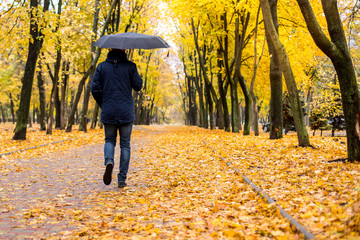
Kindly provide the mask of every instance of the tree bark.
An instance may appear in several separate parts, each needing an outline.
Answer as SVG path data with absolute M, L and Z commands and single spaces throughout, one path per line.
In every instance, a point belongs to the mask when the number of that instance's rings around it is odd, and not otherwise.
M 259 126 L 258 121 L 259 123 L 258 113 L 258 109 L 257 100 L 256 96 L 254 92 L 254 87 L 256 78 L 257 70 L 264 52 L 265 40 L 264 42 L 261 55 L 260 55 L 258 60 L 257 58 L 257 49 L 258 23 L 259 21 L 260 5 L 257 13 L 255 30 L 254 45 L 254 66 L 252 78 L 250 88 L 250 95 L 252 99 L 252 123 L 255 135 L 255 136 L 259 136 Z
M 61 115 L 60 117 L 61 113 L 61 103 L 59 93 L 60 92 L 59 87 L 59 80 L 58 82 L 57 89 L 55 97 L 55 128 L 60 129 L 61 126 L 60 125 Z
M 190 125 L 191 125 L 195 126 L 197 123 L 196 118 L 197 120 L 196 97 L 196 91 L 194 87 L 194 77 L 188 76 L 186 77 L 189 90 L 188 100 L 189 102 L 189 115 Z
M 42 74 L 42 69 L 41 58 L 38 63 L 39 70 L 37 74 L 37 80 L 39 92 L 39 102 L 40 112 L 38 122 L 39 120 L 40 126 L 40 130 L 42 131 L 46 130 L 46 100 L 45 87 L 45 83 Z
M 211 81 L 210 81 L 206 70 L 205 61 L 205 51 L 206 47 L 204 45 L 204 49 L 202 53 L 198 43 L 198 33 L 196 30 L 194 23 L 193 18 L 191 20 L 192 28 L 194 39 L 195 46 L 198 54 L 201 72 L 205 82 L 205 96 L 209 111 L 210 117 L 210 129 L 214 129 L 213 112 L 213 103 L 211 97 L 211 91 L 215 92 L 214 88 L 212 85 Z M 205 121 L 205 128 L 207 125 L 207 112 L 204 117 L 206 118 Z M 216 92 L 215 95 L 213 96 L 216 96 Z M 217 100 L 216 98 L 215 101 Z
M 196 94 L 196 90 L 194 86 L 195 82 L 195 77 L 192 76 L 191 70 L 190 69 L 190 74 L 186 66 L 184 51 L 183 54 L 182 59 L 185 76 L 185 79 L 187 88 L 188 100 L 188 105 L 189 125 L 195 126 L 196 124 L 197 126 L 197 111 Z
M 94 70 L 90 75 L 88 82 L 85 89 L 84 96 L 84 101 L 83 105 L 81 122 L 79 128 L 80 132 L 81 131 L 87 132 L 87 114 L 90 96 L 92 80 L 94 75 Z M 94 34 L 92 39 L 92 43 L 94 43 L 97 36 L 97 32 L 98 26 L 100 7 L 99 6 L 100 0 L 96 0 L 95 3 L 95 11 L 93 19 L 93 32 Z M 91 53 L 95 52 L 96 48 L 95 46 L 91 45 Z M 91 55 L 91 60 L 93 60 L 93 55 Z M 119 6 L 118 6 L 120 9 L 120 2 L 119 0 Z M 118 29 L 118 25 L 117 23 L 117 27 Z
M 267 30 L 273 47 L 278 57 L 279 57 L 281 69 L 284 75 L 289 95 L 292 110 L 294 119 L 295 125 L 297 132 L 299 146 L 310 146 L 309 136 L 306 128 L 303 114 L 302 107 L 298 91 L 290 63 L 285 48 L 281 42 L 278 35 L 272 20 L 271 10 L 269 5 L 268 0 L 260 0 L 265 26 Z
M 148 73 L 151 59 L 152 53 L 153 52 L 150 52 L 147 58 L 145 73 L 143 78 L 144 80 L 144 82 L 142 90 L 136 95 L 138 99 L 137 102 L 138 103 L 137 107 L 137 111 L 135 112 L 136 116 L 136 120 L 137 124 L 143 124 L 145 123 L 146 113 L 147 110 L 145 105 L 143 103 L 145 99 L 143 98 L 147 97 L 148 89 Z
M 35 68 L 40 51 L 42 47 L 44 36 L 41 30 L 38 25 L 38 22 L 34 13 L 38 6 L 37 0 L 31 0 L 30 3 L 31 12 L 30 15 L 30 32 L 31 38 L 29 41 L 28 55 L 25 67 L 24 75 L 22 79 L 22 86 L 20 100 L 20 104 L 18 112 L 17 121 L 15 129 L 15 133 L 13 137 L 14 140 L 26 140 L 26 132 L 29 113 L 30 104 L 32 88 L 35 71 Z M 44 12 L 48 10 L 50 2 L 49 0 L 45 0 L 43 10 Z
M 339 79 L 343 108 L 345 119 L 348 154 L 348 160 L 351 162 L 360 161 L 360 95 L 357 83 L 355 71 L 347 43 L 340 16 L 338 10 L 336 0 L 321 0 L 328 27 L 328 31 L 331 41 L 322 30 L 317 20 L 310 4 L 308 0 L 297 0 L 299 6 L 303 15 L 311 36 L 316 44 L 331 60 L 334 66 Z
M 101 53 L 101 49 L 99 47 L 96 52 L 96 54 L 91 63 L 88 69 L 80 81 L 78 85 L 78 87 L 75 99 L 70 113 L 66 130 L 66 132 L 71 132 L 72 128 L 73 123 L 74 125 L 75 114 L 79 100 L 80 100 L 81 95 L 86 79 L 88 78 L 92 71 L 94 71 L 96 65 Z M 109 23 L 111 16 L 112 10 L 113 12 L 114 7 L 118 0 L 112 0 L 112 2 L 105 21 L 100 37 L 103 36 Z
M 98 115 L 100 107 L 99 106 L 96 102 L 95 105 L 93 112 L 91 125 L 91 129 L 95 129 L 98 119 Z
M 201 127 L 205 127 L 205 108 L 203 94 L 203 89 L 201 81 L 201 77 L 198 73 L 197 59 L 194 53 L 194 59 L 195 75 L 197 76 L 193 77 L 193 78 L 197 92 L 198 92 L 199 100 L 199 124 L 197 124 Z
M 238 105 L 237 85 L 236 78 L 232 79 L 232 72 L 229 65 L 229 55 L 228 57 L 229 52 L 228 47 L 229 49 L 229 40 L 227 22 L 227 16 L 226 12 L 221 16 L 221 20 L 223 21 L 223 28 L 226 33 L 224 39 L 224 46 L 222 51 L 224 60 L 225 70 L 228 83 L 229 82 L 231 90 L 230 89 L 231 105 L 231 124 L 232 132 L 236 132 L 235 133 L 239 132 L 240 128 L 239 110 Z
M 60 106 L 58 96 L 58 90 L 59 74 L 61 66 L 61 60 L 62 56 L 61 47 L 61 39 L 62 38 L 58 37 L 56 44 L 57 53 L 53 79 L 53 86 L 51 94 L 50 102 L 50 106 L 48 118 L 48 123 L 47 130 L 46 134 L 51 135 L 52 133 L 53 118 L 53 114 L 55 106 L 55 103 L 58 107 L 57 108 L 57 116 L 55 117 L 59 118 L 60 116 Z M 58 5 L 57 21 L 55 31 L 57 34 L 60 28 L 60 22 L 62 6 L 62 0 L 59 0 Z M 57 121 L 60 122 L 60 119 Z
M 283 106 L 282 97 L 283 93 L 282 78 L 282 74 L 278 57 L 273 47 L 268 33 L 265 28 L 268 49 L 270 56 L 270 76 L 269 74 L 271 91 L 269 122 L 270 120 L 270 139 L 278 139 L 283 138 L 283 117 L 282 110 Z M 269 0 L 270 7 L 272 19 L 277 33 L 279 28 L 277 13 L 277 4 L 278 0 Z
M 10 105 L 10 109 L 12 117 L 12 122 L 14 125 L 15 121 L 15 115 L 14 104 L 13 100 L 12 95 L 13 94 L 9 93 Z
M 53 115 L 56 103 L 58 101 L 58 86 L 59 74 L 61 63 L 61 49 L 58 49 L 57 52 L 56 64 L 55 65 L 54 78 L 53 85 L 51 93 L 50 102 L 50 106 L 48 116 L 47 134 L 50 135 L 52 134 L 53 119 Z M 58 117 L 59 115 L 55 116 Z
M 85 88 L 84 92 L 83 107 L 81 112 L 82 117 L 81 115 L 79 130 L 82 131 L 87 132 L 87 122 L 88 122 L 87 118 L 88 106 L 90 97 L 91 89 L 91 85 L 94 74 L 94 71 L 92 71 L 89 77 L 89 79 Z
M 35 105 L 35 103 L 33 103 L 33 118 L 32 118 L 34 125 L 36 121 L 36 113 L 37 109 Z
M 30 129 L 32 127 L 32 123 L 31 114 L 29 114 L 28 118 L 28 122 Z
M 217 51 L 217 59 L 218 75 L 217 73 L 218 81 L 218 86 L 220 97 L 219 102 L 221 99 L 222 109 L 223 109 L 224 125 L 225 131 L 230 132 L 230 118 L 229 111 L 226 98 L 226 92 L 224 89 L 223 84 L 223 80 L 221 70 L 223 65 L 223 61 L 221 57 L 221 50 L 220 47 Z
M 63 62 L 62 71 L 62 76 L 61 93 L 60 112 L 60 129 L 63 130 L 65 129 L 66 125 L 66 102 L 66 92 L 69 78 L 70 62 L 66 61 Z
M 243 135 L 250 135 L 251 119 L 251 112 L 252 100 L 249 89 L 244 78 L 241 73 L 241 69 L 242 53 L 244 46 L 244 40 L 248 24 L 250 18 L 250 14 L 248 11 L 245 16 L 240 16 L 240 12 L 236 18 L 235 27 L 235 74 L 233 82 L 234 86 L 232 86 L 232 92 L 236 92 L 236 98 L 237 98 L 237 83 L 239 83 L 244 95 L 245 101 L 245 122 L 243 131 Z M 234 109 L 237 111 L 232 114 L 237 117 L 237 121 L 241 122 L 240 121 L 239 101 L 236 99 L 236 102 L 234 102 Z M 239 31 L 240 23 L 240 17 L 242 18 L 242 31 L 241 36 Z
M 308 90 L 308 92 L 306 98 L 306 102 L 305 113 L 306 115 L 305 120 L 306 126 L 310 126 L 310 104 L 312 100 L 313 92 L 311 85 Z
M 1 111 L 2 120 L 5 124 L 6 121 L 6 118 L 2 103 L 0 103 L 0 107 Z

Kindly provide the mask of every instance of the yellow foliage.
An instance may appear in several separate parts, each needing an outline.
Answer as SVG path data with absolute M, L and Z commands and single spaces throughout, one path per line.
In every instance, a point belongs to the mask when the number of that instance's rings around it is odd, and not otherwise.
M 284 139 L 270 140 L 266 134 L 262 134 L 258 137 L 229 133 L 219 130 L 211 131 L 194 127 L 142 126 L 141 131 L 135 130 L 132 137 L 133 144 L 131 168 L 128 177 L 128 187 L 120 191 L 113 184 L 104 191 L 96 188 L 86 194 L 80 209 L 58 207 L 67 205 L 67 193 L 62 196 L 60 202 L 48 201 L 46 206 L 35 202 L 32 209 L 25 211 L 21 216 L 27 223 L 38 224 L 46 218 L 50 220 L 64 218 L 79 230 L 66 233 L 69 238 L 79 236 L 100 236 L 110 238 L 182 238 L 217 238 L 256 239 L 261 238 L 294 239 L 301 238 L 300 234 L 291 229 L 288 221 L 281 217 L 275 206 L 279 205 L 304 226 L 316 235 L 316 239 L 329 239 L 335 236 L 342 238 L 359 238 L 359 188 L 360 176 L 357 164 L 329 163 L 327 161 L 347 156 L 345 143 L 330 137 L 313 136 L 311 140 L 315 148 L 298 148 L 296 135 L 287 135 Z M 55 131 L 52 137 L 46 137 L 37 131 L 29 132 L 29 139 L 21 143 L 12 142 L 12 146 L 19 148 L 62 139 L 67 136 L 75 139 L 53 146 L 48 146 L 7 156 L 0 161 L 0 172 L 6 177 L 7 172 L 20 166 L 11 166 L 19 158 L 32 157 L 35 165 L 38 159 L 53 154 L 60 154 L 65 151 L 74 151 L 83 145 L 98 146 L 103 144 L 103 133 L 99 130 L 93 130 L 88 133 L 75 132 L 71 135 Z M 269 205 L 234 173 L 234 166 L 272 197 L 277 203 Z M 92 156 L 99 164 L 103 162 L 102 151 L 96 156 Z M 20 173 L 24 176 L 31 170 L 27 167 L 21 167 Z M 230 168 L 222 161 L 223 156 L 232 164 Z M 6 149 L 2 148 L 1 152 L 12 150 L 10 145 Z M 101 177 L 90 174 L 91 179 Z M 5 133 L 2 139 L 6 139 Z

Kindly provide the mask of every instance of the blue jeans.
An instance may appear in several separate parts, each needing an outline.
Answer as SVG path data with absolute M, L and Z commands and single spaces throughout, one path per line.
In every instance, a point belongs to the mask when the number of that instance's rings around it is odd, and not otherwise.
M 117 135 L 117 130 L 119 130 L 120 140 L 120 147 L 121 151 L 120 158 L 120 162 L 118 178 L 118 182 L 125 182 L 127 177 L 128 167 L 129 169 L 130 155 L 131 150 L 130 145 L 131 135 L 133 123 L 118 125 L 108 124 L 104 124 L 105 132 L 105 143 L 104 150 L 105 164 L 110 163 L 114 164 L 114 155 L 116 143 Z

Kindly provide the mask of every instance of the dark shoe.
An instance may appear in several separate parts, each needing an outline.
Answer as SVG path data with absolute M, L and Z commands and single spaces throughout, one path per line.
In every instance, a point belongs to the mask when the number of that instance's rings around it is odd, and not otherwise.
M 109 185 L 111 183 L 112 179 L 113 164 L 112 163 L 108 163 L 107 165 L 106 163 L 106 167 L 105 172 L 103 176 L 103 180 L 105 185 Z
M 119 188 L 123 188 L 127 186 L 128 185 L 124 182 L 119 182 L 118 185 Z

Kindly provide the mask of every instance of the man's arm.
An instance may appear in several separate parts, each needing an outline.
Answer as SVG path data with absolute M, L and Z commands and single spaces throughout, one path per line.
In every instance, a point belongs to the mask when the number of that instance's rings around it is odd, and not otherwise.
M 131 81 L 132 88 L 136 91 L 140 91 L 142 89 L 143 81 L 138 72 L 136 64 L 134 64 L 133 67 L 133 75 Z
M 103 95 L 101 83 L 101 76 L 99 66 L 98 66 L 95 71 L 95 72 L 91 86 L 91 92 L 95 100 L 100 107 L 102 106 L 102 99 Z

